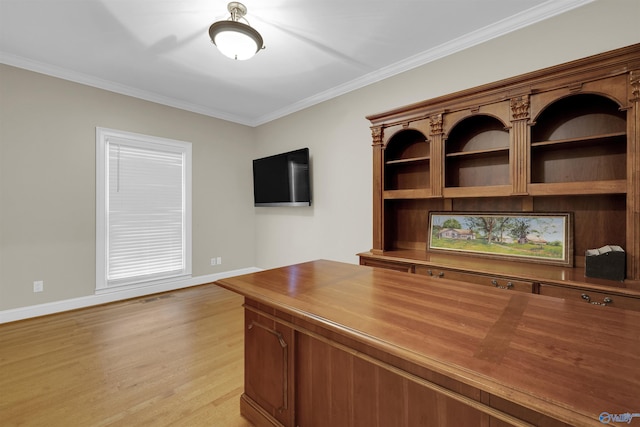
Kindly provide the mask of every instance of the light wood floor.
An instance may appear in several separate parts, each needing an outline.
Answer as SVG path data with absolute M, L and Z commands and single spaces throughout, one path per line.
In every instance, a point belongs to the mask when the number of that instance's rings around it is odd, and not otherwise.
M 203 426 L 246 427 L 251 425 L 239 415 L 239 400 L 243 387 L 243 298 L 211 284 L 97 307 L 0 325 L 0 426 Z

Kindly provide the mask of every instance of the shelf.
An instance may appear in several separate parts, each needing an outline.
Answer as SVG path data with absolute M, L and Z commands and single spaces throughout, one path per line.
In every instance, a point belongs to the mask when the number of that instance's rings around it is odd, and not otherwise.
M 553 140 L 547 141 L 531 142 L 531 148 L 540 147 L 553 146 L 565 144 L 571 144 L 592 143 L 599 142 L 612 141 L 619 138 L 626 138 L 626 132 L 618 132 L 606 134 L 572 138 Z M 622 142 L 626 142 L 626 139 L 619 141 Z
M 495 186 L 460 187 L 447 187 L 443 189 L 443 197 L 448 198 L 482 197 L 500 197 L 512 195 L 512 185 L 497 185 Z
M 508 186 L 510 182 L 509 155 L 478 155 L 476 156 L 470 156 L 450 158 L 445 162 L 445 188 L 468 188 L 504 186 Z
M 627 180 L 606 180 L 604 181 L 565 182 L 555 183 L 532 183 L 528 185 L 530 195 L 535 196 L 577 195 L 602 194 L 626 194 Z
M 391 160 L 385 162 L 385 165 L 390 165 L 409 164 L 414 163 L 425 162 L 429 160 L 431 156 L 424 156 L 422 157 L 418 157 L 405 159 Z
M 398 199 L 423 199 L 432 197 L 430 188 L 424 188 L 422 189 L 413 189 L 391 190 L 385 190 L 383 193 L 383 197 L 385 200 Z
M 509 147 L 502 147 L 500 148 L 495 148 L 479 150 L 468 151 L 449 153 L 445 155 L 447 158 L 456 157 L 479 156 L 503 153 L 509 153 Z

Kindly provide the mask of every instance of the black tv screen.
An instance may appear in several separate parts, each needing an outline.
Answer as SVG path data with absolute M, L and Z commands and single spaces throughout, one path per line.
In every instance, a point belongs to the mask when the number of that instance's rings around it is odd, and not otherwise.
M 254 206 L 311 206 L 311 199 L 309 172 L 309 152 L 308 147 L 289 152 L 253 160 Z

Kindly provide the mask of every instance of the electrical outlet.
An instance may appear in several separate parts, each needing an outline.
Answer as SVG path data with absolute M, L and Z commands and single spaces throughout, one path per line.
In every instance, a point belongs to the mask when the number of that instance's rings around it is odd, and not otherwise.
M 222 264 L 222 259 L 221 257 L 217 257 L 216 262 L 218 265 Z
M 210 263 L 211 266 L 213 266 L 217 265 L 217 259 L 215 258 L 211 258 Z
M 33 292 L 35 293 L 39 292 L 43 292 L 43 289 L 44 285 L 43 281 L 34 281 L 33 284 Z

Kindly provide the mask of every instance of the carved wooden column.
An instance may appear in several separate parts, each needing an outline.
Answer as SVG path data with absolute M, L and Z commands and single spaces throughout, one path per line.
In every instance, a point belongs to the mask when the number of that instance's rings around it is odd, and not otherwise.
M 626 272 L 635 280 L 640 280 L 640 70 L 630 71 L 630 112 L 627 123 L 627 134 L 629 146 L 627 150 L 628 156 L 628 165 L 627 176 L 628 182 L 627 203 L 629 208 L 627 210 L 627 242 L 633 242 L 633 247 L 626 249 L 628 253 L 627 261 L 630 265 Z
M 441 197 L 444 184 L 444 163 L 443 120 L 442 113 L 430 117 L 430 123 L 431 131 L 430 136 L 431 140 L 430 153 L 431 192 L 432 196 Z
M 528 122 L 530 114 L 528 94 L 519 97 L 511 99 L 512 125 L 512 129 L 510 135 L 510 169 L 513 195 L 527 195 L 527 184 L 530 178 L 530 135 Z
M 384 251 L 384 202 L 383 196 L 384 168 L 384 162 L 383 131 L 381 126 L 371 127 L 373 144 L 373 236 L 373 247 L 371 253 L 380 254 Z

